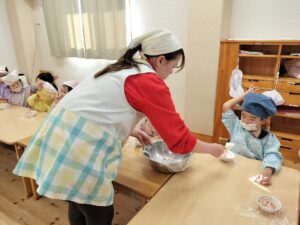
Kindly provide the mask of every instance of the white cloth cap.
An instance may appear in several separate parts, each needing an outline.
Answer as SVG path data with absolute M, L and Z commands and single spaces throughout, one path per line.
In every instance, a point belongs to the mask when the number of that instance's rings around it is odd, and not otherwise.
M 230 80 L 230 88 L 229 95 L 234 98 L 235 97 L 237 97 L 243 94 L 244 92 L 244 90 L 242 86 L 242 79 L 243 75 L 242 71 L 237 68 L 232 71 L 232 72 Z
M 284 100 L 280 93 L 275 90 L 270 90 L 272 91 L 266 91 L 261 94 L 263 94 L 268 97 L 271 98 L 276 105 L 282 105 L 284 102 Z
M 57 93 L 57 91 L 54 87 L 53 85 L 52 85 L 48 82 L 44 82 L 42 86 L 44 86 L 42 87 L 50 93 Z
M 19 76 L 17 71 L 15 70 L 13 71 L 7 75 L 3 77 L 0 78 L 2 82 L 6 83 L 4 84 L 8 86 L 13 84 L 14 83 L 19 80 Z
M 77 81 L 66 81 L 62 83 L 64 84 L 62 85 L 65 85 L 69 87 L 73 88 L 80 83 Z
M 6 70 L 6 66 L 0 66 L 0 76 L 3 76 L 7 75 L 8 72 Z
M 143 55 L 156 56 L 160 55 L 174 52 L 182 48 L 182 47 L 179 41 L 175 35 L 171 32 L 165 29 L 157 29 L 150 32 L 140 36 L 136 38 L 131 41 L 128 47 L 130 48 L 134 48 L 138 46 L 140 44 L 142 45 L 141 54 Z

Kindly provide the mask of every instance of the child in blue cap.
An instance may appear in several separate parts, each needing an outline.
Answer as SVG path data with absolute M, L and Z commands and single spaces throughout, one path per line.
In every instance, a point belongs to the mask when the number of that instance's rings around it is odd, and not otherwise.
M 246 157 L 263 161 L 263 170 L 256 178 L 256 182 L 265 185 L 271 184 L 272 175 L 280 169 L 283 159 L 281 154 L 279 151 L 280 143 L 276 136 L 263 127 L 264 125 L 270 117 L 276 113 L 276 106 L 272 99 L 262 94 L 253 93 L 258 89 L 255 87 L 251 87 L 247 92 L 224 103 L 223 108 L 222 121 L 231 136 L 230 143 L 234 144 L 231 150 L 236 153 Z M 236 104 L 243 102 L 242 106 L 241 119 L 239 119 L 235 114 L 232 109 Z

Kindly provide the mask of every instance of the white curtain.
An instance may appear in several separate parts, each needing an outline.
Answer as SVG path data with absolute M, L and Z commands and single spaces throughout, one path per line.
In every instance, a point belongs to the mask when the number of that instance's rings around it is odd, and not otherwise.
M 80 9 L 78 0 L 43 0 L 43 6 L 48 37 L 49 44 L 50 50 L 52 56 L 63 57 L 84 57 L 84 43 L 82 35 L 82 28 L 80 25 Z
M 85 56 L 88 58 L 95 58 L 116 59 L 120 57 L 123 51 L 126 46 L 126 23 L 125 4 L 125 0 L 81 0 L 82 5 L 83 21 L 85 48 Z
M 94 58 L 111 59 L 118 59 L 126 46 L 126 25 L 125 0 L 43 0 L 43 4 L 50 49 L 53 56 Z

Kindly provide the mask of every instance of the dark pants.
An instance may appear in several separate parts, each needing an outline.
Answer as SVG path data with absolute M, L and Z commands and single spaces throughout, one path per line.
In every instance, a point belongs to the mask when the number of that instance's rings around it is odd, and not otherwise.
M 114 209 L 113 205 L 109 206 L 99 206 L 80 204 L 73 202 L 68 202 L 69 205 L 68 210 L 68 214 L 70 225 L 111 225 L 112 223 L 113 218 L 114 214 Z

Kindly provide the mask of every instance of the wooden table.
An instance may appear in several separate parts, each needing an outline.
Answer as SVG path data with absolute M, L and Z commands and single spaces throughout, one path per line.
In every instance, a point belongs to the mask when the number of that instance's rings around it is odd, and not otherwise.
M 24 188 L 26 196 L 26 197 L 30 197 L 32 195 L 36 200 L 40 198 L 40 197 L 36 190 L 37 190 L 37 186 L 38 187 L 34 179 L 22 177 L 23 181 Z M 31 139 L 31 137 L 18 141 L 18 142 L 14 144 L 17 157 L 18 161 L 19 160 L 23 153 L 26 147 Z
M 26 145 L 20 145 L 17 143 L 23 140 L 27 142 L 35 132 L 38 127 L 41 123 L 44 118 L 47 114 L 42 112 L 37 112 L 36 116 L 32 117 L 28 117 L 26 113 L 29 113 L 30 109 L 18 106 L 11 106 L 3 110 L 0 110 L 0 141 L 10 145 L 14 145 L 17 157 L 19 160 L 21 156 Z M 22 178 L 23 183 L 26 197 L 33 195 L 31 184 L 31 180 L 27 178 Z
M 142 155 L 142 151 L 141 147 L 136 147 L 137 143 L 134 138 L 130 137 L 126 143 L 123 148 L 123 158 L 121 162 L 119 172 L 117 177 L 114 182 L 118 187 L 123 189 L 124 192 L 126 189 L 137 194 L 141 197 L 141 206 L 142 206 L 155 195 L 166 182 L 170 179 L 173 174 L 165 174 L 157 172 L 152 169 L 148 160 Z
M 142 151 L 140 147 L 136 147 L 137 143 L 134 138 L 129 138 L 123 148 L 123 159 L 122 159 L 118 175 L 114 183 L 115 187 L 119 190 L 126 193 L 129 191 L 137 194 L 141 199 L 141 207 L 158 192 L 161 187 L 168 181 L 173 174 L 165 174 L 159 173 L 155 171 L 151 168 L 149 163 L 142 155 Z M 37 186 L 33 180 L 30 180 L 30 191 L 33 195 L 35 199 L 40 198 L 36 191 Z M 30 138 L 20 140 L 17 144 L 19 151 L 25 148 L 30 140 Z
M 47 114 L 42 112 L 37 112 L 36 116 L 29 118 L 26 116 L 26 112 L 30 111 L 30 109 L 18 106 L 12 106 L 12 105 L 6 109 L 0 111 L 0 141 L 4 143 L 12 145 L 19 141 L 32 136 L 41 122 Z
M 299 194 L 300 175 L 298 171 L 289 168 L 283 167 L 279 174 L 273 177 L 271 186 L 263 186 L 259 185 L 253 181 L 255 176 L 261 169 L 261 161 L 253 160 L 238 156 L 233 163 L 228 163 L 222 162 L 208 155 L 200 154 L 194 154 L 189 167 L 186 171 L 174 175 L 148 203 L 128 224 L 131 225 L 184 225 L 197 225 L 201 224 L 210 225 L 254 225 L 285 224 L 294 225 L 298 224 Z M 283 206 L 280 212 L 273 214 L 269 214 L 261 211 L 256 204 L 255 199 L 258 194 L 270 194 L 276 196 L 281 202 Z

